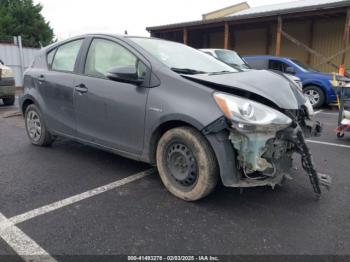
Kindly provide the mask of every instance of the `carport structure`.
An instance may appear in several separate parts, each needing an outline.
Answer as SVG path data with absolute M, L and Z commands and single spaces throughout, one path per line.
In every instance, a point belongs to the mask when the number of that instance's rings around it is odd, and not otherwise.
M 302 0 L 287 3 L 250 8 L 245 2 L 227 8 L 233 11 L 228 16 L 225 8 L 203 15 L 203 20 L 158 26 L 145 28 L 155 37 L 184 43 L 196 48 L 218 48 L 233 49 L 244 55 L 265 55 L 287 56 L 295 58 L 321 70 L 330 72 L 337 71 L 339 64 L 350 66 L 349 30 L 350 26 L 350 0 Z M 216 18 L 213 14 L 218 14 Z

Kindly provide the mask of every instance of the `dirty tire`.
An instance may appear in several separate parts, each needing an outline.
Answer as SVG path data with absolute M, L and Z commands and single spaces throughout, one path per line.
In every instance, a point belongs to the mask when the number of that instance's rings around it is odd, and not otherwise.
M 325 96 L 323 91 L 320 87 L 316 86 L 308 86 L 303 89 L 303 93 L 307 95 L 307 96 L 310 95 L 317 99 L 317 102 L 314 102 L 310 101 L 314 109 L 315 107 L 315 109 L 319 108 L 324 105 L 325 101 Z
M 166 188 L 174 195 L 186 201 L 193 201 L 198 200 L 206 196 L 213 191 L 217 184 L 219 171 L 217 161 L 214 153 L 208 142 L 199 131 L 190 127 L 178 127 L 168 131 L 163 135 L 158 143 L 156 157 L 158 170 L 162 181 Z M 194 172 L 187 176 L 187 180 L 178 180 L 178 176 L 173 175 L 177 173 L 181 175 L 184 174 L 176 169 L 179 165 L 175 167 L 172 160 L 173 154 L 178 154 L 180 156 L 182 148 L 184 151 L 184 157 L 189 156 L 190 169 L 195 166 L 195 178 L 191 177 Z M 185 166 L 186 171 L 187 164 L 179 166 L 182 168 Z M 179 149 L 176 149 L 177 145 L 181 145 Z M 173 153 L 173 150 L 178 150 L 178 152 Z M 174 158 L 178 161 L 178 156 Z
M 47 129 L 43 118 L 42 114 L 39 109 L 35 104 L 31 104 L 26 108 L 25 113 L 25 124 L 26 130 L 28 137 L 33 145 L 40 146 L 47 146 L 51 145 L 54 140 L 53 137 Z M 38 135 L 34 137 L 30 134 L 30 125 L 29 118 L 33 116 L 33 115 L 37 117 L 35 118 L 34 116 L 34 120 L 40 123 L 40 135 Z
M 11 97 L 4 98 L 2 99 L 4 104 L 4 105 L 9 106 L 14 105 L 15 101 L 15 96 L 11 96 Z

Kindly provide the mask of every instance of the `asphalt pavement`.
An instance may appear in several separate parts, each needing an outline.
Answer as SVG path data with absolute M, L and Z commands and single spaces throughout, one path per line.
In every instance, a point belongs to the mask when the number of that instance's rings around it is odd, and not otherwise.
M 198 202 L 188 203 L 173 197 L 163 186 L 157 173 L 151 166 L 108 153 L 61 138 L 50 147 L 44 148 L 32 146 L 26 136 L 22 117 L 12 113 L 17 111 L 16 107 L 6 107 L 0 104 L 0 260 L 38 259 L 28 256 L 28 250 L 54 261 L 65 261 L 84 254 L 84 261 L 88 261 L 88 255 L 258 255 L 334 255 L 349 262 L 350 255 L 350 133 L 346 133 L 344 139 L 336 139 L 335 130 L 338 112 L 328 109 L 320 110 L 316 116 L 324 125 L 324 134 L 319 138 L 312 138 L 309 142 L 318 171 L 332 176 L 333 185 L 330 191 L 325 190 L 320 200 L 316 201 L 308 178 L 296 157 L 292 180 L 273 190 L 269 187 L 253 188 L 242 190 L 220 187 L 208 197 Z

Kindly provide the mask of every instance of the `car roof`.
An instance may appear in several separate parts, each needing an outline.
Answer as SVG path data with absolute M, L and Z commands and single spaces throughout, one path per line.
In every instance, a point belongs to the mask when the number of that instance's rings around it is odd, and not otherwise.
M 112 37 L 118 39 L 124 39 L 126 40 L 130 38 L 137 38 L 154 39 L 158 40 L 169 41 L 169 40 L 162 39 L 154 37 L 140 36 L 126 35 L 118 34 L 98 33 L 86 33 L 88 34 L 83 34 L 68 38 L 51 44 L 43 48 L 41 51 L 45 52 L 49 49 L 53 48 L 67 42 L 74 41 L 74 40 L 83 38 L 97 36 Z
M 119 34 L 101 33 L 88 33 L 86 34 L 78 35 L 71 38 L 72 39 L 84 37 L 91 36 L 104 36 L 120 38 L 146 38 L 153 39 L 151 38 L 157 39 L 153 37 L 141 36 L 131 35 Z M 69 38 L 67 39 L 63 40 L 65 41 L 71 39 Z
M 204 49 L 200 49 L 198 50 L 205 51 L 230 51 L 237 52 L 234 50 L 227 49 L 213 48 L 202 48 Z
M 277 56 L 265 55 L 249 55 L 247 56 L 243 56 L 244 58 L 261 59 L 274 59 L 279 60 L 290 59 L 292 58 L 286 57 Z

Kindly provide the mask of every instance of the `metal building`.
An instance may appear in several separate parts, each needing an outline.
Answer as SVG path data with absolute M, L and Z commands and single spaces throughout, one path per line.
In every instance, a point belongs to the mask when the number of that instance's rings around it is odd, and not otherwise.
M 350 0 L 300 0 L 292 2 L 252 8 L 245 2 L 203 15 L 203 20 L 150 27 L 146 28 L 152 36 L 184 43 L 196 48 L 219 48 L 234 49 L 242 55 L 266 55 L 289 56 L 300 60 L 325 72 L 335 72 L 341 63 L 350 68 L 349 30 L 350 26 Z

